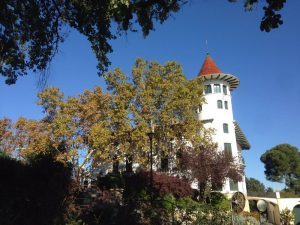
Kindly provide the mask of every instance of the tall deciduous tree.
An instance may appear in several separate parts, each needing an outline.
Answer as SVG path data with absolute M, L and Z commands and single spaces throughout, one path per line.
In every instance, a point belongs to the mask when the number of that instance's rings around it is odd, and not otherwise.
M 295 147 L 288 144 L 280 144 L 268 150 L 262 155 L 260 159 L 264 163 L 265 169 L 265 174 L 267 179 L 271 181 L 280 182 L 284 182 L 287 188 L 295 189 L 295 185 L 300 176 L 300 163 L 299 150 Z
M 203 103 L 202 88 L 200 79 L 192 80 L 187 80 L 183 74 L 181 66 L 174 62 L 167 62 L 164 66 L 154 62 L 147 62 L 142 59 L 138 59 L 135 64 L 132 70 L 132 80 L 118 69 L 108 73 L 105 77 L 108 85 L 108 89 L 114 97 L 115 101 L 113 107 L 114 113 L 113 120 L 114 128 L 120 127 L 114 133 L 115 137 L 124 137 L 116 142 L 123 145 L 123 157 L 134 157 L 136 161 L 142 164 L 146 163 L 149 150 L 148 138 L 147 133 L 151 131 L 151 124 L 155 126 L 154 131 L 154 145 L 156 150 L 162 155 L 173 154 L 187 139 L 196 144 L 202 140 L 199 133 L 202 128 L 201 123 L 197 118 L 196 109 Z
M 20 156 L 24 158 L 39 154 L 45 154 L 51 152 L 58 160 L 66 162 L 72 162 L 75 174 L 78 178 L 82 173 L 84 168 L 89 163 L 94 152 L 92 137 L 96 126 L 98 134 L 102 135 L 98 142 L 107 144 L 107 138 L 101 130 L 107 130 L 105 126 L 105 122 L 107 123 L 110 114 L 108 110 L 110 104 L 110 99 L 108 95 L 102 93 L 101 88 L 96 88 L 92 91 L 86 91 L 81 95 L 77 97 L 72 97 L 65 99 L 59 89 L 54 87 L 50 87 L 38 94 L 38 104 L 42 106 L 45 117 L 40 120 L 30 120 L 23 118 L 19 118 L 13 126 L 14 141 L 14 145 Z
M 174 62 L 168 62 L 163 66 L 155 62 L 147 62 L 138 58 L 133 68 L 131 77 L 124 74 L 120 69 L 116 69 L 106 74 L 105 79 L 107 83 L 107 90 L 105 94 L 99 86 L 91 91 L 86 91 L 78 96 L 65 99 L 63 94 L 56 87 L 50 87 L 38 94 L 38 104 L 42 106 L 45 117 L 40 120 L 28 120 L 21 117 L 14 125 L 15 143 L 23 156 L 50 151 L 54 151 L 59 160 L 72 162 L 78 176 L 82 173 L 86 166 L 96 166 L 100 163 L 109 162 L 126 161 L 129 169 L 133 162 L 137 162 L 141 165 L 148 165 L 149 141 L 147 134 L 151 129 L 151 124 L 155 125 L 153 142 L 156 152 L 165 157 L 169 155 L 175 156 L 175 153 L 179 147 L 189 142 L 196 146 L 205 140 L 198 135 L 202 129 L 201 123 L 198 119 L 196 110 L 203 102 L 202 87 L 200 79 L 188 80 L 184 76 L 180 65 Z
M 32 154 L 45 153 L 49 150 L 50 144 L 50 133 L 49 124 L 43 121 L 28 119 L 21 117 L 16 122 L 14 125 L 14 142 L 18 156 L 22 158 L 32 155 Z
M 60 44 L 65 40 L 67 29 L 74 29 L 78 31 L 87 38 L 98 61 L 99 74 L 103 74 L 110 63 L 107 54 L 113 51 L 109 41 L 128 31 L 137 31 L 135 24 L 139 25 L 144 36 L 148 35 L 150 31 L 154 30 L 155 21 L 162 23 L 169 18 L 172 13 L 179 11 L 184 3 L 189 2 L 189 0 L 84 0 L 45 0 L 41 1 L 33 0 L 24 0 L 20 1 L 10 0 L 2 0 L 0 3 L 0 74 L 6 78 L 5 82 L 8 84 L 14 84 L 19 77 L 27 74 L 28 70 L 39 71 L 44 71 L 47 67 L 57 52 Z M 265 13 L 260 26 L 261 30 L 266 31 L 276 28 L 282 24 L 281 16 L 278 12 L 284 7 L 285 0 L 267 0 L 264 9 Z M 258 4 L 258 0 L 245 0 L 245 6 L 246 10 L 252 10 L 254 5 Z M 227 0 L 231 2 L 235 2 L 238 0 Z

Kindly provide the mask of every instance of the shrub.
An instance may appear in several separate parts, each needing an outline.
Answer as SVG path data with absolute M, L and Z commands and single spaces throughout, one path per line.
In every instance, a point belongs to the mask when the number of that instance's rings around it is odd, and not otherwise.
M 124 188 L 125 184 L 125 181 L 123 175 L 120 173 L 110 173 L 104 176 L 99 176 L 97 179 L 97 186 L 101 189 L 111 189 L 120 188 Z
M 173 195 L 175 198 L 179 198 L 188 197 L 192 196 L 192 190 L 190 184 L 185 180 L 181 178 L 173 176 L 170 176 L 166 174 L 160 173 L 155 173 L 153 177 L 153 182 L 154 190 L 158 196 L 162 197 L 169 193 Z
M 260 225 L 260 222 L 253 217 L 249 216 L 237 215 L 233 215 L 233 224 L 238 225 Z
M 65 199 L 68 194 L 69 186 L 71 178 L 71 168 L 67 167 L 63 164 L 54 160 L 51 156 L 44 155 L 42 156 L 38 156 L 27 164 L 22 163 L 19 161 L 6 157 L 0 157 L 0 224 L 3 225 L 46 225 L 58 224 L 63 221 L 66 207 Z
M 293 215 L 292 211 L 286 208 L 287 209 L 285 209 L 280 212 L 280 216 L 281 224 L 284 225 L 289 225 L 293 224 L 294 219 L 294 215 Z
M 222 193 L 218 192 L 211 192 L 210 195 L 210 204 L 215 207 L 225 211 L 229 211 L 231 208 L 230 202 Z
M 244 217 L 252 217 L 256 219 L 258 222 L 260 219 L 260 213 L 258 211 L 254 211 L 248 212 L 244 211 L 240 214 Z
M 155 198 L 161 198 L 168 194 L 172 194 L 176 198 L 180 198 L 190 196 L 192 196 L 192 190 L 189 183 L 185 180 L 178 177 L 168 175 L 163 173 L 153 172 L 152 193 Z M 137 173 L 129 175 L 125 178 L 125 185 L 124 196 L 128 198 L 128 197 L 132 197 L 143 191 L 150 193 L 150 172 L 141 171 Z

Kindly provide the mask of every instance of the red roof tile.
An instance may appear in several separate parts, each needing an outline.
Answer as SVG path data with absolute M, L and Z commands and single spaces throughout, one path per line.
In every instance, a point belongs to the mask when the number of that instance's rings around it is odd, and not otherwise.
M 209 74 L 222 73 L 220 69 L 217 66 L 210 56 L 208 53 L 205 59 L 201 69 L 198 75 L 199 76 L 205 75 Z

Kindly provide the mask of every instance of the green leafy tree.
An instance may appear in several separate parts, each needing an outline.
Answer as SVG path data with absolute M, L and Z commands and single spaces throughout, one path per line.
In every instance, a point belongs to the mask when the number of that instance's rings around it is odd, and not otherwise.
M 264 163 L 265 169 L 265 174 L 267 179 L 271 181 L 280 182 L 284 182 L 287 188 L 294 189 L 298 179 L 300 175 L 300 163 L 299 150 L 295 147 L 288 144 L 280 144 L 268 150 L 262 155 L 260 159 Z
M 266 0 L 266 5 L 263 7 L 264 13 L 260 26 L 261 31 L 264 31 L 269 32 L 273 29 L 277 28 L 284 23 L 283 22 L 283 21 L 280 14 L 278 12 L 283 9 L 284 5 L 286 2 L 286 0 Z M 244 6 L 247 11 L 252 11 L 257 4 L 258 4 L 259 0 L 245 0 L 244 2 Z M 239 0 L 228 0 L 231 2 L 236 2 Z
M 107 69 L 110 64 L 107 54 L 113 51 L 112 47 L 109 42 L 128 31 L 136 31 L 139 29 L 134 25 L 138 24 L 144 36 L 148 35 L 150 31 L 154 30 L 154 25 L 156 21 L 162 23 L 174 13 L 179 11 L 188 0 L 101 0 L 97 1 L 93 0 L 46 0 L 42 1 L 30 0 L 17 1 L 11 0 L 2 0 L 0 3 L 0 74 L 5 77 L 6 84 L 14 84 L 19 77 L 27 74 L 28 70 L 39 71 L 45 71 L 53 58 L 58 51 L 60 45 L 66 38 L 69 29 L 75 29 L 87 38 L 98 61 L 99 74 L 103 74 Z M 283 23 L 279 12 L 284 6 L 285 0 L 267 0 L 264 8 L 265 14 L 262 20 L 260 27 L 262 31 L 269 31 L 279 26 Z M 245 0 L 245 10 L 252 10 L 259 0 Z M 238 0 L 227 0 L 230 2 L 235 2 Z
M 254 178 L 250 177 L 251 178 L 246 178 L 246 184 L 248 193 L 249 192 L 264 193 L 266 189 L 263 183 L 262 183 L 258 180 Z
M 198 134 L 202 127 L 201 123 L 197 117 L 196 110 L 203 101 L 201 79 L 187 80 L 182 71 L 180 65 L 174 62 L 167 62 L 164 66 L 154 62 L 147 62 L 142 59 L 138 59 L 135 64 L 132 70 L 132 78 L 122 73 L 121 69 L 117 69 L 105 75 L 106 81 L 113 100 L 112 107 L 112 114 L 110 126 L 114 140 L 110 142 L 115 144 L 113 151 L 117 152 L 118 158 L 125 159 L 130 162 L 134 161 L 144 165 L 148 164 L 149 143 L 148 142 L 149 138 L 147 134 L 151 129 L 151 123 L 154 127 L 154 134 L 153 143 L 160 156 L 174 155 L 176 149 L 188 140 L 195 144 L 203 140 Z
M 16 145 L 23 150 L 19 153 L 24 157 L 48 151 L 54 152 L 58 161 L 72 162 L 74 173 L 78 179 L 82 174 L 95 155 L 96 149 L 101 154 L 103 158 L 107 157 L 106 152 L 102 149 L 106 149 L 110 140 L 110 134 L 108 125 L 111 113 L 110 112 L 111 99 L 108 95 L 103 93 L 101 88 L 97 87 L 92 91 L 86 91 L 82 94 L 76 97 L 71 97 L 64 99 L 63 95 L 58 88 L 50 87 L 38 94 L 39 99 L 38 104 L 42 106 L 45 116 L 42 120 L 28 120 L 24 118 L 20 118 L 15 124 L 15 133 Z
M 167 62 L 164 66 L 154 62 L 147 62 L 139 58 L 133 68 L 132 78 L 124 74 L 119 68 L 107 73 L 104 77 L 107 83 L 107 92 L 105 93 L 100 87 L 96 87 L 92 90 L 88 90 L 78 96 L 65 98 L 58 88 L 52 87 L 47 88 L 38 94 L 38 104 L 43 108 L 44 116 L 41 120 L 30 120 L 20 117 L 13 126 L 14 143 L 20 151 L 20 155 L 25 158 L 33 154 L 42 153 L 53 150 L 58 160 L 71 162 L 78 177 L 85 171 L 101 164 L 114 162 L 117 170 L 118 161 L 126 161 L 129 171 L 133 162 L 137 162 L 141 165 L 148 165 L 149 141 L 147 134 L 150 130 L 151 123 L 155 125 L 155 133 L 153 139 L 153 143 L 158 156 L 174 156 L 178 148 L 188 140 L 195 145 L 206 140 L 198 135 L 203 128 L 197 117 L 196 110 L 203 102 L 201 79 L 187 80 L 184 75 L 180 66 L 174 62 Z
M 266 192 L 274 192 L 274 189 L 270 187 L 268 187 L 267 189 L 266 187 Z
M 66 29 L 71 28 L 75 29 L 85 36 L 89 41 L 98 61 L 98 68 L 100 73 L 104 72 L 110 63 L 106 55 L 113 51 L 109 41 L 128 31 L 137 31 L 133 24 L 139 24 L 144 36 L 148 35 L 150 31 L 154 29 L 154 21 L 164 22 L 173 12 L 177 12 L 185 1 L 183 0 L 155 0 L 143 1 L 121 0 L 102 0 L 98 1 L 84 0 L 47 0 L 43 1 L 29 0 L 21 1 L 5 0 L 0 2 L 0 59 L 0 72 L 6 79 L 6 84 L 14 84 L 19 76 L 26 75 L 28 69 L 32 69 L 33 71 L 46 69 L 52 59 L 57 52 L 60 43 L 64 41 L 67 32 Z M 116 32 L 112 27 L 114 22 L 117 26 Z

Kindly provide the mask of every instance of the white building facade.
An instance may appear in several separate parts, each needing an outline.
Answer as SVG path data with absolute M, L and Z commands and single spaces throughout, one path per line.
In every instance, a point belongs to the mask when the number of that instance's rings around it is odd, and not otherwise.
M 218 149 L 229 153 L 241 163 L 242 163 L 241 151 L 250 149 L 250 145 L 242 131 L 233 116 L 231 92 L 239 85 L 239 79 L 231 74 L 223 73 L 217 66 L 212 59 L 208 53 L 198 75 L 203 80 L 204 94 L 206 102 L 201 107 L 198 112 L 198 117 L 204 124 L 205 128 L 210 128 L 214 129 L 213 141 L 218 144 Z M 222 190 L 223 193 L 232 193 L 239 191 L 247 195 L 245 177 L 243 177 L 243 181 L 236 183 L 229 179 L 226 180 Z

